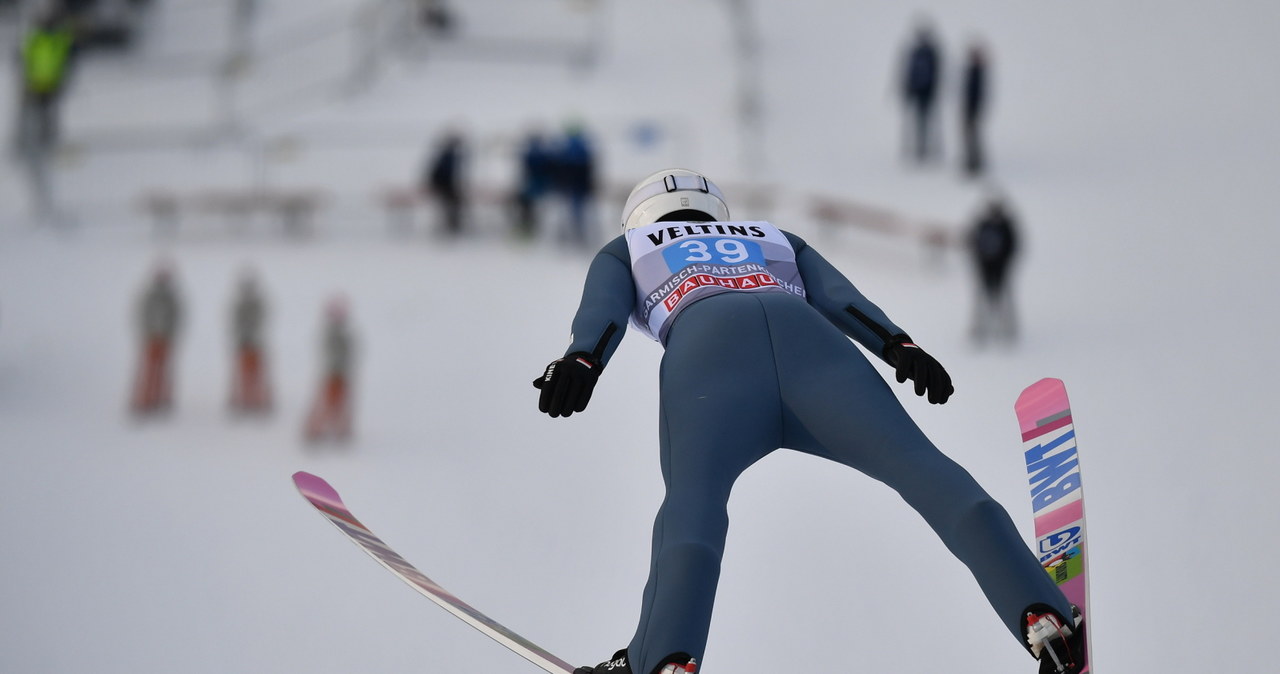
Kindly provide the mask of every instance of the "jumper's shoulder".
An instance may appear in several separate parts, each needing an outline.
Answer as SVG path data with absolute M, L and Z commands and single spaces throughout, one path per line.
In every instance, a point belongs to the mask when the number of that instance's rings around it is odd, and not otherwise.
M 782 229 L 778 230 L 788 239 L 794 250 L 798 251 L 807 247 L 807 243 L 804 239 L 793 233 Z
M 597 254 L 597 257 L 604 255 L 608 255 L 619 259 L 626 263 L 630 262 L 630 254 L 626 239 L 623 235 L 618 235 L 603 246 Z

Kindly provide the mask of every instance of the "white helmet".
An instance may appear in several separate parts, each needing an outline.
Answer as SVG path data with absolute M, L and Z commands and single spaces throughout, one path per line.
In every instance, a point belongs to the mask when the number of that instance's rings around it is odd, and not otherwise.
M 666 216 L 683 211 L 693 211 L 689 219 L 702 219 L 721 222 L 728 221 L 730 217 L 723 195 L 717 186 L 702 175 L 691 170 L 675 168 L 656 172 L 641 180 L 629 195 L 622 213 L 623 231 L 657 222 Z

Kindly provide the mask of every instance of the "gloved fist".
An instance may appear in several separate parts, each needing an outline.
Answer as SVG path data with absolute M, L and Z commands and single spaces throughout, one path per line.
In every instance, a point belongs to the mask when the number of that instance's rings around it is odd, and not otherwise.
M 569 417 L 572 413 L 583 411 L 587 405 L 603 366 L 590 354 L 583 352 L 574 352 L 552 362 L 547 367 L 543 375 L 533 381 L 534 387 L 540 389 L 539 410 L 553 417 Z
M 896 368 L 897 382 L 902 383 L 909 379 L 913 380 L 916 395 L 921 396 L 928 394 L 928 399 L 931 404 L 944 404 L 954 391 L 950 376 L 938 361 L 910 341 L 907 335 L 897 335 L 886 345 L 884 353 L 885 360 Z

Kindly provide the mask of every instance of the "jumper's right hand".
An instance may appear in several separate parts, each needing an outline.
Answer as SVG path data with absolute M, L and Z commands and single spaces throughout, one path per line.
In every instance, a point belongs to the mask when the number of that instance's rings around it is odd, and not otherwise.
M 905 335 L 898 335 L 885 347 L 885 359 L 895 367 L 897 382 L 902 383 L 909 379 L 913 380 L 916 396 L 926 396 L 930 404 L 944 404 L 955 391 L 950 376 L 938 361 L 918 346 L 910 342 L 910 338 Z
M 552 362 L 546 368 L 542 376 L 533 381 L 534 387 L 540 389 L 539 410 L 553 417 L 567 417 L 576 412 L 582 412 L 586 407 L 603 366 L 590 354 L 583 352 L 574 352 Z

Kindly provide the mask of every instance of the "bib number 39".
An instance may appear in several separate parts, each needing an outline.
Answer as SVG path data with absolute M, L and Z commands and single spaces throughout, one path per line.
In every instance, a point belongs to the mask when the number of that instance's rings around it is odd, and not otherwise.
M 695 239 L 684 241 L 664 251 L 664 257 L 673 272 L 695 263 L 705 263 L 735 265 L 751 262 L 762 264 L 766 263 L 759 245 L 752 241 L 745 241 L 738 239 L 722 238 L 720 239 Z

